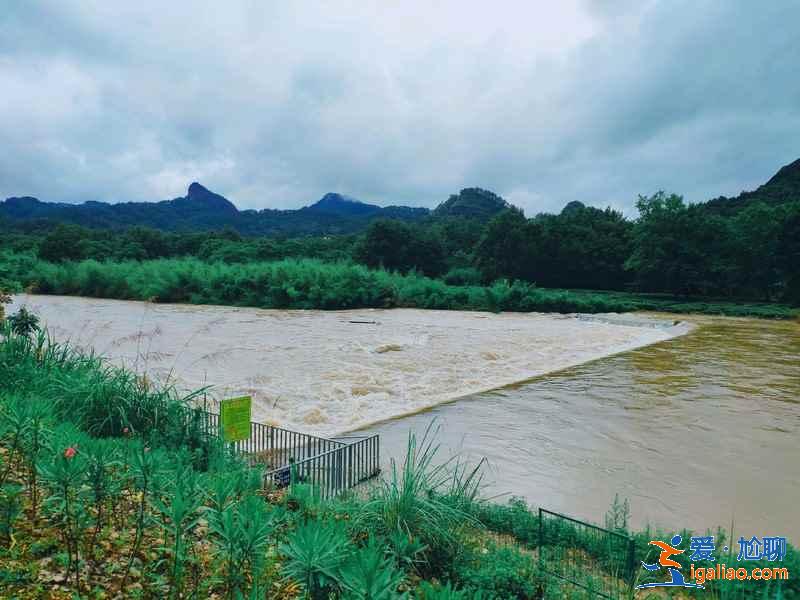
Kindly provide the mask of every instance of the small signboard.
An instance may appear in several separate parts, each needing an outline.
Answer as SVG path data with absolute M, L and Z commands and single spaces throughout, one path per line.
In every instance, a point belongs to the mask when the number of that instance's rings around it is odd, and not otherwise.
M 230 443 L 245 440 L 250 437 L 251 425 L 251 409 L 252 403 L 250 395 L 230 399 L 222 400 L 220 409 L 222 433 L 223 440 Z

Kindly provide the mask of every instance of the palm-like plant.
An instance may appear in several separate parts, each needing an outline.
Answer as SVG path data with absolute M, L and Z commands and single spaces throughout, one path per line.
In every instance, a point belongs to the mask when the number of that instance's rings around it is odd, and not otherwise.
M 281 552 L 287 559 L 284 566 L 284 573 L 302 585 L 312 599 L 323 598 L 328 589 L 339 582 L 339 568 L 346 552 L 348 541 L 341 526 L 330 523 L 312 521 L 301 525 L 289 536 L 286 543 L 281 547 Z
M 397 592 L 398 588 L 404 580 L 404 573 L 397 568 L 391 558 L 386 556 L 382 545 L 375 542 L 374 538 L 370 538 L 369 543 L 364 547 L 355 552 L 343 565 L 340 572 L 341 585 L 345 590 L 345 597 L 354 600 L 393 600 L 406 598 L 408 594 Z
M 163 549 L 171 557 L 170 578 L 172 595 L 176 596 L 181 592 L 184 572 L 187 559 L 187 539 L 197 525 L 200 517 L 199 510 L 201 503 L 200 487 L 197 473 L 183 465 L 183 469 L 175 475 L 174 486 L 168 491 L 166 499 L 155 497 L 150 499 L 151 504 L 161 519 L 162 525 L 168 536 L 167 540 L 171 541 L 171 546 Z
M 237 597 L 243 593 L 249 571 L 252 584 L 251 595 L 256 594 L 260 588 L 258 580 L 262 570 L 268 543 L 273 530 L 275 512 L 269 510 L 262 499 L 252 494 L 235 503 L 218 502 L 216 507 L 207 508 L 209 527 L 215 546 L 216 554 L 221 558 L 225 573 L 226 590 L 229 598 Z

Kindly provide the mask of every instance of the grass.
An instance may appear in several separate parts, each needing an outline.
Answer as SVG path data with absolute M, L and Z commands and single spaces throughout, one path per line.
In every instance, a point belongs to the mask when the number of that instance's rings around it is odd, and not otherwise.
M 29 598 L 204 598 L 476 600 L 522 598 L 589 598 L 591 594 L 561 584 L 546 575 L 537 560 L 539 516 L 520 500 L 502 506 L 480 500 L 480 468 L 467 469 L 455 460 L 439 462 L 433 428 L 420 440 L 410 436 L 405 461 L 393 465 L 387 477 L 365 494 L 323 500 L 312 486 L 296 483 L 285 491 L 263 490 L 261 472 L 230 453 L 199 424 L 190 400 L 168 389 L 156 389 L 131 374 L 42 335 L 16 335 L 7 324 L 0 327 L 0 597 Z M 598 587 L 621 578 L 612 567 L 621 558 L 579 527 L 564 523 L 547 535 L 549 542 L 556 539 L 565 556 L 582 558 L 580 571 Z M 800 587 L 794 578 L 778 588 L 754 584 L 715 588 L 718 598 L 800 597 Z M 637 557 L 648 557 L 647 540 L 667 538 L 662 532 L 633 532 Z M 627 533 L 626 504 L 614 507 L 608 525 Z M 797 554 L 791 546 L 784 566 L 796 574 L 800 568 Z
M 81 261 L 56 264 L 44 262 L 31 255 L 0 254 L 0 285 L 12 290 L 27 289 L 34 293 L 70 295 L 174 303 L 194 303 L 296 309 L 400 308 L 572 313 L 628 312 L 638 310 L 650 310 L 774 318 L 794 318 L 798 310 L 779 304 L 694 300 L 617 292 L 542 289 L 528 283 L 499 280 L 490 285 L 453 285 L 413 273 L 404 275 L 345 262 L 330 263 L 309 259 L 234 264 L 205 262 L 192 258 L 118 262 Z

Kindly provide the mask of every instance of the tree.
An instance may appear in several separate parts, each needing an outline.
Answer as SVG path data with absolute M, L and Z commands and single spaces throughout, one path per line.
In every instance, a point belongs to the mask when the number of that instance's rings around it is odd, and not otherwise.
M 778 244 L 778 263 L 785 285 L 785 291 L 784 295 L 786 299 L 796 305 L 800 305 L 800 202 L 789 207 L 788 213 L 782 225 L 779 235 Z
M 414 269 L 418 270 L 429 276 L 437 276 L 443 272 L 444 264 L 444 254 L 441 241 L 433 230 L 428 230 L 396 220 L 374 221 L 367 229 L 363 237 L 357 245 L 354 254 L 356 260 L 373 268 L 377 267 L 404 272 Z
M 783 207 L 771 207 L 761 203 L 748 205 L 731 219 L 731 230 L 729 254 L 731 258 L 731 287 L 737 290 L 751 290 L 766 300 L 770 299 L 780 280 L 780 269 L 778 247 L 784 211 Z
M 696 205 L 685 205 L 681 196 L 659 192 L 650 197 L 640 196 L 637 205 L 640 215 L 633 230 L 633 247 L 631 255 L 626 262 L 626 268 L 632 271 L 640 288 L 649 291 L 659 291 L 687 295 L 699 293 L 703 295 L 720 288 L 724 266 L 721 260 L 723 246 L 726 239 L 726 224 L 721 217 L 711 214 Z
M 630 254 L 632 225 L 620 212 L 608 208 L 604 210 L 585 206 L 578 202 L 570 202 L 559 215 L 539 215 L 533 219 L 528 228 L 533 250 L 530 279 L 541 285 L 555 287 L 574 287 L 596 289 L 622 289 L 630 278 L 623 265 Z
M 512 279 L 523 278 L 528 267 L 529 269 L 530 249 L 529 238 L 526 231 L 527 221 L 522 211 L 516 208 L 511 208 L 504 211 L 492 219 L 487 225 L 475 251 L 475 258 L 476 264 L 488 281 L 503 277 Z
M 82 246 L 82 242 L 87 236 L 87 231 L 78 226 L 65 224 L 60 224 L 44 237 L 39 246 L 38 254 L 41 259 L 50 262 L 60 262 L 70 260 L 79 260 L 83 258 Z

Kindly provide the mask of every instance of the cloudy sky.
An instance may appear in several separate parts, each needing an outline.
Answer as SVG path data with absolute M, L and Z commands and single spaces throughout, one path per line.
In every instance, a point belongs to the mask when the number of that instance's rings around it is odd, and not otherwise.
M 665 189 L 698 201 L 755 187 L 800 153 L 800 1 L 580 0 L 501 2 L 302 2 L 64 1 L 4 0 L 0 17 L 0 196 L 29 195 L 56 202 L 156 200 L 181 196 L 194 179 L 246 208 L 296 207 L 311 203 L 327 191 L 339 191 L 374 203 L 434 206 L 461 187 L 478 186 L 494 190 L 531 213 L 558 209 L 571 199 L 629 210 L 638 194 Z

